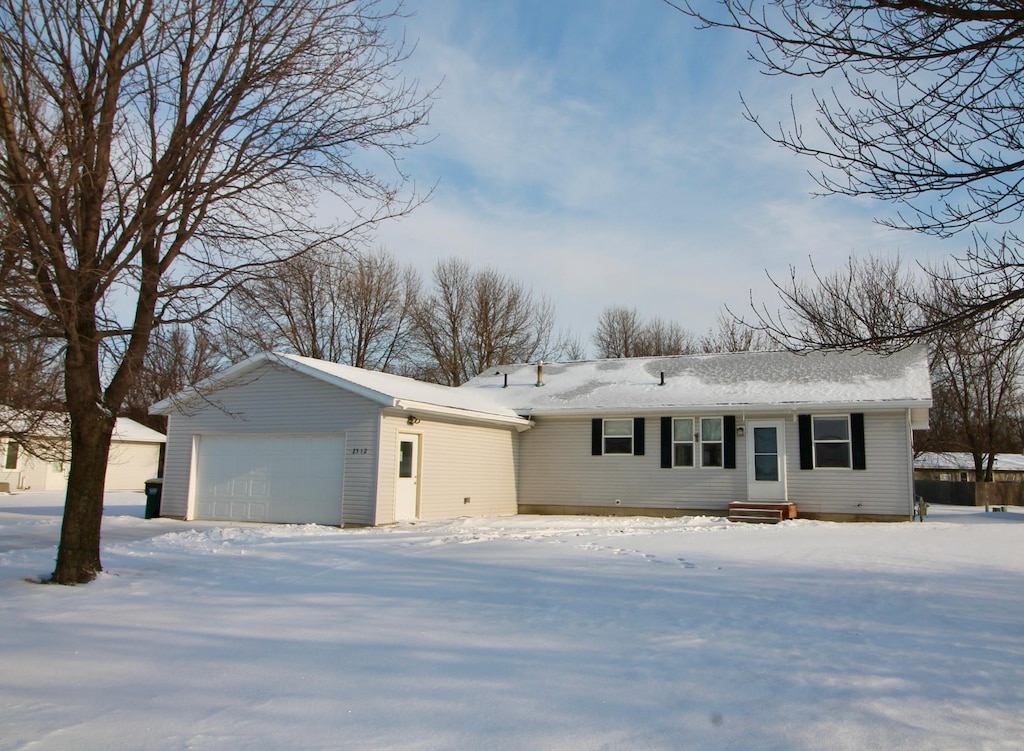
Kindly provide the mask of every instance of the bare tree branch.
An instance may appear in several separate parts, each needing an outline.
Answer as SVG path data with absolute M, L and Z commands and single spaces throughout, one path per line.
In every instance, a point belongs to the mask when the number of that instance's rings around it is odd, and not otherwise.
M 196 320 L 245 280 L 304 253 L 313 244 L 356 235 L 416 204 L 400 197 L 404 175 L 387 178 L 367 167 L 366 152 L 375 152 L 396 165 L 401 151 L 415 144 L 414 130 L 426 121 L 431 96 L 395 73 L 408 52 L 389 35 L 401 8 L 385 0 L 123 0 L 87 5 L 75 0 L 0 0 L 0 211 L 18 238 L 4 247 L 2 305 L 41 333 L 62 340 L 67 408 L 71 418 L 72 461 L 55 582 L 88 582 L 100 568 L 99 538 L 104 470 L 113 422 L 144 366 L 152 332 L 165 322 Z M 319 196 L 333 193 L 346 214 L 336 226 L 320 226 L 315 213 Z

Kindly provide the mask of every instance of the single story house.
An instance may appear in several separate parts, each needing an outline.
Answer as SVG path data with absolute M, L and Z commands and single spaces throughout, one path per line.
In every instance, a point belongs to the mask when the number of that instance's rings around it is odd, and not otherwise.
M 974 480 L 975 468 L 973 455 L 967 452 L 924 452 L 914 457 L 915 480 L 928 480 L 950 482 L 968 482 Z M 994 481 L 1018 482 L 1024 481 L 1024 454 L 1004 453 L 996 453 L 992 470 Z
M 935 503 L 976 506 L 997 505 L 995 506 L 1024 505 L 1024 454 L 1000 453 L 995 455 L 992 472 L 992 482 L 976 482 L 973 456 L 966 452 L 926 452 L 914 457 L 915 493 L 929 503 Z
M 238 520 L 378 526 L 402 520 L 540 513 L 723 515 L 734 501 L 794 504 L 800 517 L 845 520 L 906 520 L 913 516 L 913 430 L 926 427 L 931 394 L 927 353 L 921 347 L 886 356 L 863 352 L 766 352 L 625 359 L 499 367 L 455 388 L 291 355 L 268 353 L 252 357 L 192 390 L 153 406 L 169 420 L 161 514 L 191 519 Z
M 70 466 L 70 444 L 63 415 L 54 415 L 52 420 L 42 422 L 53 426 L 42 434 L 34 437 L 32 443 L 46 449 L 38 452 L 41 456 L 34 455 L 13 437 L 0 437 L 0 486 L 10 490 L 65 490 Z M 166 438 L 163 434 L 128 418 L 122 417 L 116 420 L 108 461 L 105 484 L 106 490 L 144 490 L 146 480 L 156 477 L 160 470 L 161 456 Z

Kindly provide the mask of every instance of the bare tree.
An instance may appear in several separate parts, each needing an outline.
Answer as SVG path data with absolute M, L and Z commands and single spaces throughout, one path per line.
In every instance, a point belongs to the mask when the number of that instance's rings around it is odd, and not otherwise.
M 343 303 L 340 320 L 347 356 L 346 362 L 357 367 L 383 371 L 403 370 L 409 367 L 414 310 L 420 293 L 421 279 L 413 268 L 401 266 L 393 256 L 382 251 L 375 254 L 359 254 L 346 265 L 347 273 L 343 276 L 340 290 Z
M 726 311 L 719 313 L 716 322 L 716 326 L 699 339 L 697 347 L 700 352 L 713 353 L 741 352 L 771 349 L 775 343 L 765 332 L 742 321 Z
M 939 283 L 939 276 L 929 279 L 926 274 L 916 275 L 904 267 L 900 258 L 849 258 L 845 268 L 822 274 L 811 264 L 810 279 L 801 279 L 792 267 L 789 280 L 784 284 L 776 282 L 775 287 L 781 302 L 781 311 L 773 312 L 765 304 L 757 312 L 757 324 L 744 324 L 783 345 L 793 348 L 821 346 L 839 348 L 866 346 L 885 350 L 893 341 L 906 346 L 927 332 L 933 335 L 945 326 L 932 326 L 933 322 L 942 320 L 950 302 L 938 305 L 937 290 L 954 290 L 953 284 Z
M 1005 322 L 984 318 L 954 327 L 946 324 L 924 339 L 930 348 L 934 399 L 929 433 L 916 439 L 916 449 L 968 451 L 974 458 L 977 480 L 991 479 L 991 467 L 995 454 L 1013 441 L 1012 417 L 1019 403 L 1019 383 L 1024 371 L 1024 351 L 1016 336 L 1007 336 L 1001 329 Z M 950 298 L 960 294 L 960 288 L 945 277 L 910 273 L 898 258 L 850 260 L 845 269 L 804 281 L 795 279 L 781 291 L 786 319 L 776 319 L 778 327 L 787 329 L 802 340 L 845 349 L 869 341 L 889 342 L 892 332 L 927 326 L 934 319 L 943 319 Z
M 327 248 L 313 248 L 288 263 L 251 278 L 235 288 L 217 313 L 226 349 L 232 358 L 245 357 L 263 351 L 288 351 L 304 356 L 336 361 L 343 357 L 340 339 L 336 334 L 340 304 L 338 295 L 341 273 L 336 253 Z
M 686 354 L 694 352 L 698 346 L 691 334 L 676 322 L 667 322 L 657 317 L 644 321 L 636 309 L 610 305 L 603 310 L 592 338 L 599 358 L 643 357 Z
M 415 325 L 417 342 L 421 353 L 419 376 L 455 387 L 495 365 L 529 361 L 546 357 L 551 349 L 554 324 L 554 306 L 544 298 L 538 298 L 520 282 L 491 268 L 474 272 L 466 260 L 450 259 L 438 263 L 433 272 L 434 291 L 423 296 L 416 308 Z
M 313 249 L 272 274 L 251 280 L 233 291 L 221 315 L 223 338 L 232 356 L 246 356 L 263 351 L 287 351 L 304 356 L 376 370 L 389 370 L 406 360 L 412 311 L 421 282 L 412 268 L 404 268 L 386 252 L 344 252 L 337 248 L 323 247 Z
M 64 412 L 60 359 L 61 352 L 53 340 L 38 337 L 37 333 L 15 317 L 0 309 L 0 435 L 14 441 L 20 450 L 44 460 L 64 458 L 62 448 L 59 456 L 53 452 L 67 442 L 56 439 L 66 437 L 67 425 L 55 417 Z
M 1024 99 L 1020 85 L 1024 72 L 1024 6 L 1016 2 L 922 2 L 914 0 L 721 0 L 716 4 L 664 1 L 707 25 L 739 29 L 757 38 L 752 56 L 767 73 L 827 80 L 828 89 L 815 95 L 814 127 L 805 129 L 797 112 L 789 124 L 765 124 L 748 108 L 748 116 L 773 141 L 823 165 L 816 179 L 824 193 L 873 197 L 896 204 L 899 211 L 881 222 L 892 227 L 946 236 L 969 229 L 975 241 L 943 279 L 963 282 L 942 316 L 909 323 L 906 330 L 883 329 L 860 343 L 902 347 L 917 336 L 1008 313 L 1019 316 L 1024 249 L 1016 231 L 1001 229 L 1024 216 L 1024 144 L 1019 135 L 1024 125 Z
M 971 454 L 975 465 L 975 481 L 988 482 L 993 480 L 992 470 L 996 454 L 1014 443 L 1014 427 L 1012 417 L 1016 412 L 1020 401 L 1020 380 L 1024 372 L 1024 353 L 1019 345 L 1004 342 L 992 347 L 977 328 L 965 331 L 944 334 L 941 346 L 936 348 L 933 368 L 935 403 L 933 410 L 934 417 L 929 442 L 938 450 L 966 451 Z
M 636 308 L 628 308 L 621 306 L 609 306 L 602 310 L 592 339 L 598 358 L 622 358 L 639 356 L 641 341 L 643 334 L 644 324 L 640 315 Z
M 397 202 L 400 177 L 385 181 L 354 156 L 371 149 L 394 159 L 426 116 L 428 100 L 394 74 L 406 51 L 388 41 L 396 9 L 376 0 L 210 0 L 206 2 L 126 0 L 95 5 L 63 0 L 0 0 L 0 211 L 17 230 L 18 242 L 6 245 L 2 304 L 44 336 L 61 340 L 66 401 L 71 423 L 72 458 L 54 583 L 89 582 L 101 568 L 99 547 L 104 477 L 113 423 L 143 366 L 153 330 L 162 324 L 197 320 L 243 279 L 304 252 L 311 244 L 357 232 L 410 206 Z M 325 191 L 336 194 L 354 212 L 341 227 L 324 228 L 316 224 L 313 209 Z
M 201 324 L 178 324 L 154 329 L 141 372 L 135 375 L 132 386 L 125 398 L 122 414 L 152 428 L 166 432 L 167 416 L 151 415 L 148 410 L 155 403 L 179 393 L 212 376 L 227 364 L 225 353 L 215 337 Z
M 564 361 L 578 361 L 586 359 L 587 355 L 587 350 L 579 331 L 565 329 L 559 332 L 557 337 L 553 352 L 551 356 L 553 360 Z

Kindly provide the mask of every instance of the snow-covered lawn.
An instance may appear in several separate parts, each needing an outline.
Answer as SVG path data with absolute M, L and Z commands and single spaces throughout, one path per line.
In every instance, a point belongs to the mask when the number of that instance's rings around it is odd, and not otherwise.
M 774 526 L 738 525 L 719 519 L 524 517 L 411 524 L 367 530 L 143 520 L 142 494 L 109 494 L 104 525 L 103 576 L 79 588 L 41 586 L 25 580 L 50 573 L 59 529 L 60 495 L 46 493 L 0 494 L 0 749 L 204 750 L 240 749 L 616 749 L 1024 749 L 1024 509 L 987 515 L 980 509 L 935 508 L 925 524 L 837 524 L 796 521 Z

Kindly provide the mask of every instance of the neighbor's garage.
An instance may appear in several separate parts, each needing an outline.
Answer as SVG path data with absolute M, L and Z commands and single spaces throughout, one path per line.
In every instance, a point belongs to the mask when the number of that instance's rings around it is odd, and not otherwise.
M 195 519 L 341 525 L 345 438 L 343 434 L 291 434 L 287 435 L 196 436 L 196 480 L 193 505 Z

